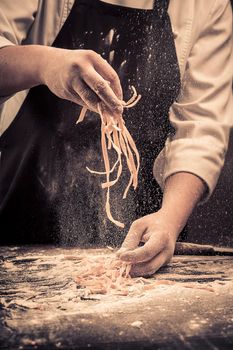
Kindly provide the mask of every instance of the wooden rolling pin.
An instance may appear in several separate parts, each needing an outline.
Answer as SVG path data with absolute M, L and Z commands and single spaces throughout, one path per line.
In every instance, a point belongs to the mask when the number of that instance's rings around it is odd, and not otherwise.
M 191 243 L 181 242 L 177 242 L 176 244 L 175 251 L 174 255 L 212 255 L 210 256 L 216 255 L 220 255 L 225 256 L 223 255 L 229 256 L 233 256 L 233 248 L 221 247 L 217 247 L 210 245 L 204 245 Z

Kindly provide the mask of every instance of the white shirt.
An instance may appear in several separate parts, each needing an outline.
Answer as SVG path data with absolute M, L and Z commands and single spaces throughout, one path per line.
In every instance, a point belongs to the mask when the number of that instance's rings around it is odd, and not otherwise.
M 170 109 L 170 120 L 176 129 L 176 135 L 167 140 L 165 147 L 156 160 L 154 167 L 155 177 L 162 187 L 166 178 L 174 173 L 183 171 L 192 173 L 201 178 L 208 185 L 209 193 L 213 191 L 223 164 L 229 136 L 229 129 L 233 122 L 233 104 L 232 91 L 233 61 L 232 10 L 229 0 L 170 0 L 169 9 L 182 80 L 182 89 L 179 99 Z M 9 45 L 32 44 L 51 45 L 66 19 L 73 5 L 74 0 L 24 0 L 23 2 L 14 0 L 0 0 L 0 48 Z M 18 111 L 27 94 L 27 90 L 16 94 L 12 97 L 0 97 L 0 135 L 8 128 Z M 114 4 L 125 6 L 149 9 L 153 6 L 153 0 L 101 0 Z

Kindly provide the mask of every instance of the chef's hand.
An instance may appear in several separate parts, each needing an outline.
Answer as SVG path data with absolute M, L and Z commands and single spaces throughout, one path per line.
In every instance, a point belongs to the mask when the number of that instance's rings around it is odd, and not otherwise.
M 120 250 L 117 253 L 121 260 L 132 263 L 133 264 L 130 272 L 131 276 L 147 276 L 154 273 L 162 266 L 168 263 L 171 259 L 174 252 L 176 240 L 179 233 L 173 230 L 173 229 L 169 224 L 169 219 L 165 213 L 161 210 L 157 212 L 143 217 L 133 222 Z M 140 242 L 146 243 L 142 246 L 139 246 Z
M 123 110 L 121 101 L 122 99 L 122 91 L 120 81 L 118 76 L 114 69 L 98 54 L 96 52 L 89 50 L 70 50 L 50 48 L 46 66 L 43 69 L 42 75 L 44 84 L 56 95 L 61 98 L 69 100 L 86 107 L 89 109 L 98 112 L 97 105 L 100 101 L 105 105 L 112 114 L 122 113 Z
M 136 220 L 132 225 L 121 248 L 118 252 L 119 257 L 124 261 L 132 263 L 131 275 L 150 275 L 157 271 L 162 266 L 169 262 L 173 255 L 175 247 L 176 240 L 186 223 L 193 209 L 207 189 L 206 185 L 200 178 L 193 174 L 184 172 L 180 172 L 172 175 L 166 179 L 162 207 L 159 211 Z M 145 242 L 144 246 L 139 247 L 140 242 Z
M 0 53 L 0 70 L 1 74 L 0 85 L 0 96 L 7 96 L 22 90 L 26 90 L 38 85 L 45 84 L 54 93 L 60 98 L 67 99 L 81 105 L 85 106 L 91 110 L 97 111 L 97 103 L 102 102 L 103 107 L 107 108 L 112 114 L 118 114 L 122 112 L 122 91 L 119 77 L 112 67 L 99 55 L 93 51 L 87 50 L 69 50 L 39 45 L 16 45 L 1 48 Z

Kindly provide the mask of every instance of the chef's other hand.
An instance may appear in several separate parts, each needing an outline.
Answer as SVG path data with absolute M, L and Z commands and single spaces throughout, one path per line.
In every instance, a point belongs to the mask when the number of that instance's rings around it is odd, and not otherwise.
M 143 217 L 133 222 L 127 235 L 121 247 L 117 253 L 118 256 L 121 260 L 132 263 L 132 267 L 130 272 L 131 276 L 148 276 L 154 273 L 162 266 L 168 263 L 174 254 L 175 244 L 179 233 L 173 231 L 169 224 L 167 215 L 161 210 Z M 142 246 L 138 246 L 141 242 L 146 243 Z
M 102 102 L 112 114 L 122 113 L 122 90 L 119 78 L 115 71 L 100 55 L 93 51 L 89 50 L 69 50 L 63 49 L 51 48 L 47 53 L 47 61 L 42 70 L 42 82 L 55 94 L 59 97 L 65 99 L 72 101 L 80 105 L 85 106 L 89 109 L 98 112 L 97 103 Z

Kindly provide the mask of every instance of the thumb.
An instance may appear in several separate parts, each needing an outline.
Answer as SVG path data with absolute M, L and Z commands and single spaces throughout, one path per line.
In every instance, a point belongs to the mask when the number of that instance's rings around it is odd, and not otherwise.
M 147 228 L 146 222 L 147 221 L 142 218 L 133 222 L 125 239 L 120 249 L 118 250 L 117 255 L 119 258 L 125 252 L 129 250 L 132 250 L 138 247 L 138 246 L 141 241 L 143 235 Z

